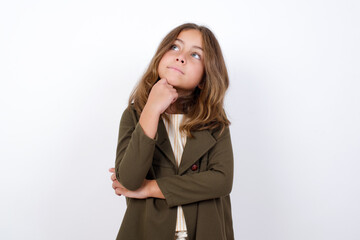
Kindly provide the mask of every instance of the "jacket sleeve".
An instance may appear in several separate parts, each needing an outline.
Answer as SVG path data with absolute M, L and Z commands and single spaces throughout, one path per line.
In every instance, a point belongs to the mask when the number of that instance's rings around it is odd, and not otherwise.
M 167 203 L 170 207 L 192 203 L 200 201 L 222 197 L 230 194 L 232 188 L 233 178 L 233 155 L 229 128 L 226 128 L 217 141 L 215 145 L 209 152 L 208 166 L 206 171 L 193 174 L 181 175 L 177 175 L 160 178 L 156 180 L 160 189 L 165 197 Z
M 154 152 L 156 139 L 152 139 L 146 135 L 138 121 L 136 121 L 136 116 L 135 111 L 130 108 L 127 108 L 122 115 L 120 123 L 117 148 L 116 153 L 115 169 L 117 180 L 126 188 L 130 190 L 137 190 L 142 184 L 151 166 Z

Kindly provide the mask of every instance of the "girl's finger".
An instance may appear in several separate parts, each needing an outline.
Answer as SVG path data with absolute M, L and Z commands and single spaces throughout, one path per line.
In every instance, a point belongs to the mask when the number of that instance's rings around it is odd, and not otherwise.
M 159 80 L 158 83 L 167 83 L 167 80 L 164 78 L 163 78 Z
M 173 95 L 173 98 L 172 103 L 173 103 L 178 99 L 178 95 L 176 91 Z
M 115 193 L 120 196 L 122 195 L 121 190 L 122 189 L 117 189 L 119 188 L 115 189 Z
M 171 104 L 175 103 L 177 99 L 177 97 L 176 97 L 172 100 Z
M 115 174 L 111 175 L 113 176 L 112 179 L 113 181 L 117 181 L 116 175 Z
M 113 181 L 112 186 L 114 189 L 117 188 L 126 189 L 117 181 Z
M 111 168 L 110 167 L 109 172 L 115 173 L 115 168 Z
M 111 180 L 114 181 L 116 180 L 116 178 L 115 174 L 112 174 L 111 176 Z

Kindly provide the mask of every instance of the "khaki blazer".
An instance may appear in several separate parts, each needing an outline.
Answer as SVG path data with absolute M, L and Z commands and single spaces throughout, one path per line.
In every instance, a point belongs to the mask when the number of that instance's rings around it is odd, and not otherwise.
M 117 236 L 117 240 L 173 240 L 175 234 L 177 206 L 182 205 L 187 226 L 189 240 L 234 240 L 230 200 L 229 195 L 232 189 L 233 177 L 233 155 L 229 128 L 225 129 L 222 134 L 217 130 L 192 131 L 194 138 L 188 138 L 184 149 L 180 166 L 177 167 L 172 149 L 163 121 L 159 121 L 158 130 L 155 139 L 150 138 L 146 135 L 138 122 L 139 116 L 132 106 L 125 110 L 121 118 L 115 165 L 116 176 L 118 180 L 126 189 L 135 190 L 140 187 L 144 179 L 156 179 L 158 185 L 166 199 L 151 198 L 141 199 L 127 198 L 127 209 Z

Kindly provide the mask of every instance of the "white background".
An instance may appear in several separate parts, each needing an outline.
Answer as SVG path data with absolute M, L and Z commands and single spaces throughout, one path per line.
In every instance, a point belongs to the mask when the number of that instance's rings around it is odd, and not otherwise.
M 232 123 L 231 130 L 235 160 L 235 176 L 232 194 L 234 228 L 236 239 L 245 240 L 360 240 L 360 162 L 360 46 L 360 2 L 355 0 L 312 0 L 186 1 L 119 1 L 111 0 L 33 1 L 1 0 L 0 9 L 0 159 L 0 239 L 62 240 L 67 239 L 115 239 L 125 208 L 125 200 L 113 194 L 108 168 L 114 165 L 119 121 L 131 90 L 145 70 L 162 38 L 173 28 L 185 22 L 193 22 L 207 25 L 216 35 L 222 47 L 230 75 L 231 85 L 226 98 L 226 110 Z

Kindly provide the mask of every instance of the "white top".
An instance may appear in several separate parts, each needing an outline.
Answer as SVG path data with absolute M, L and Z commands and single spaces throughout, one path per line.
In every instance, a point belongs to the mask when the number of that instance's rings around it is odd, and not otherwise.
M 177 165 L 179 167 L 181 160 L 182 155 L 186 142 L 186 135 L 181 133 L 180 134 L 179 128 L 182 121 L 184 115 L 182 114 L 169 114 L 165 113 L 169 118 L 169 122 L 167 121 L 163 118 L 163 121 L 168 134 L 169 139 L 171 144 Z M 186 225 L 185 218 L 182 207 L 178 206 L 177 210 L 177 214 L 176 231 L 185 231 L 187 230 Z

